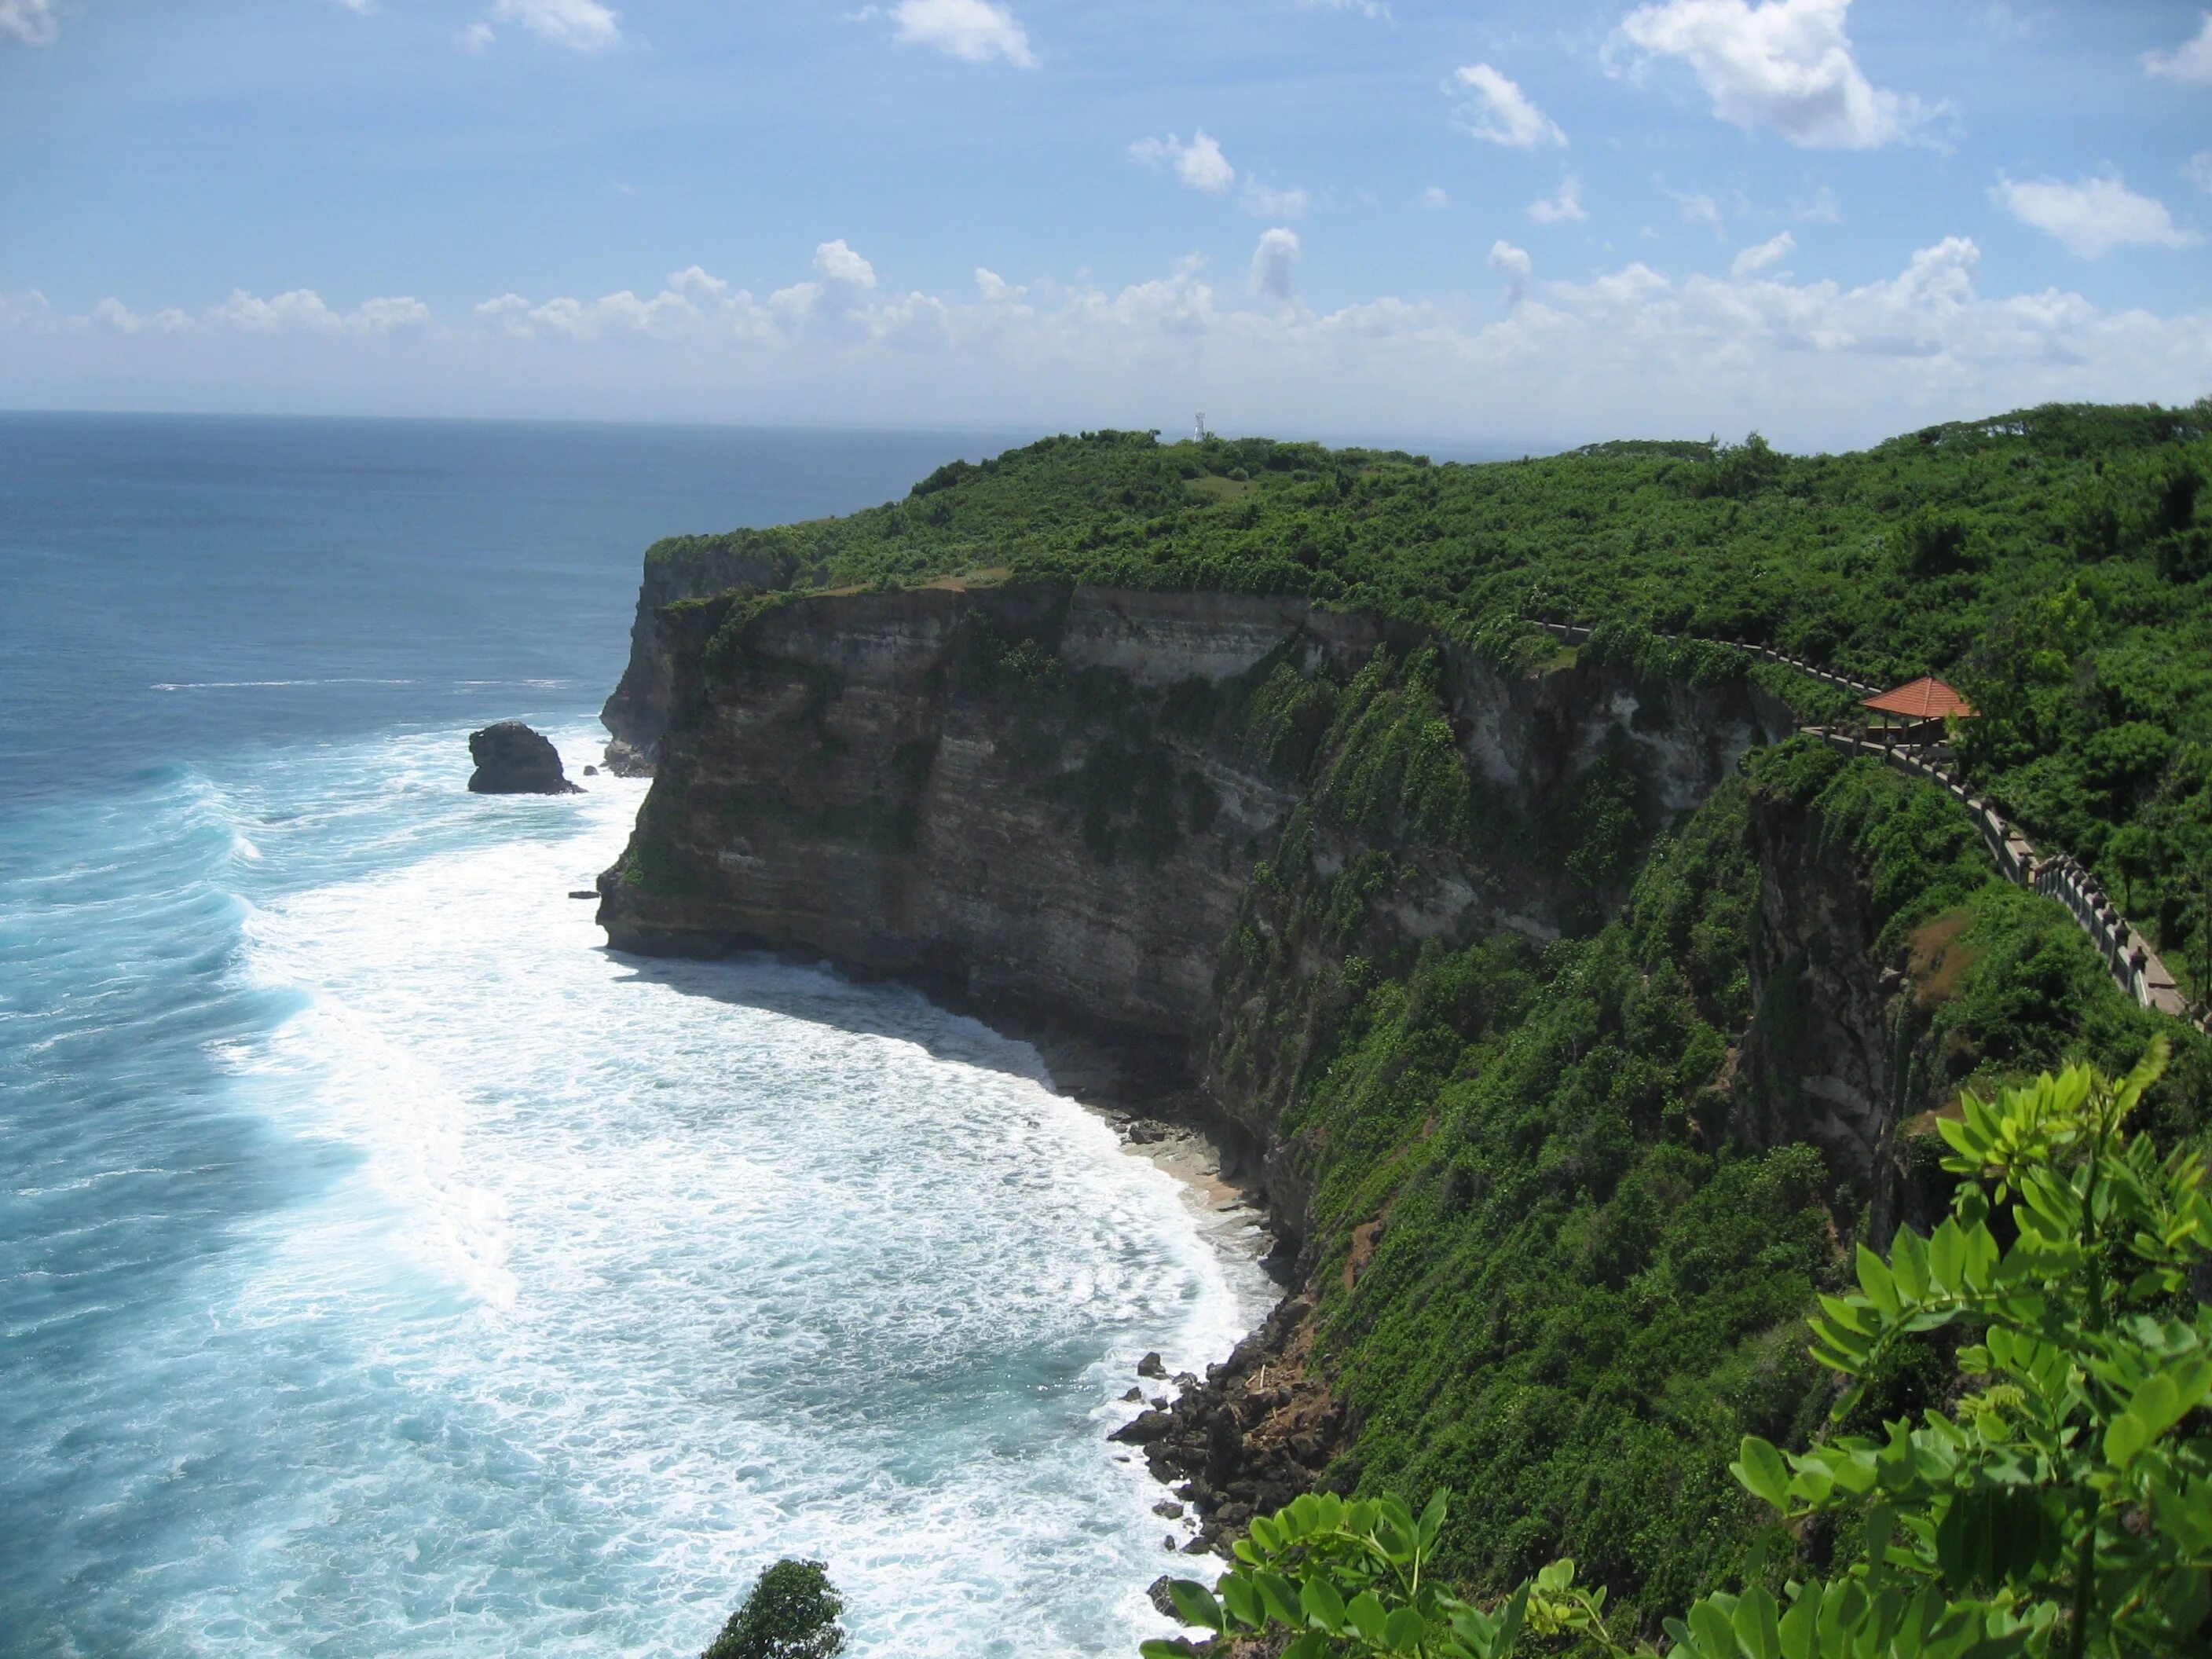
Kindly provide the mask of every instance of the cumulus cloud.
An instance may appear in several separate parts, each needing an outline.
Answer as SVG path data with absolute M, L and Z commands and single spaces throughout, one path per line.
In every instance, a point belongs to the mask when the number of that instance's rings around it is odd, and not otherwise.
M 988 0 L 898 0 L 889 9 L 901 43 L 926 46 L 973 64 L 999 59 L 1022 68 L 1036 68 L 1036 61 L 1024 28 L 1007 7 Z
M 120 334 L 133 335 L 149 331 L 166 334 L 182 333 L 195 326 L 192 318 L 178 307 L 166 307 L 149 315 L 137 314 L 119 300 L 112 296 L 101 299 L 93 308 L 89 319 L 98 328 Z
M 582 52 L 595 52 L 611 48 L 622 40 L 618 13 L 598 0 L 493 0 L 489 15 L 496 21 L 515 22 L 550 42 Z M 489 44 L 493 34 L 488 27 L 479 23 L 464 33 L 464 42 L 479 49 Z
M 1216 195 L 1229 191 L 1237 175 L 1217 141 L 1199 129 L 1187 145 L 1173 132 L 1163 137 L 1146 137 L 1131 143 L 1128 153 L 1135 159 L 1154 167 L 1170 167 L 1187 186 Z
M 1717 117 L 1740 127 L 1768 127 L 1792 143 L 1810 148 L 1869 149 L 1914 137 L 1935 114 L 1912 97 L 1873 88 L 1856 61 L 1845 27 L 1849 0 L 1665 0 L 1640 7 L 1623 20 L 1608 46 L 1609 64 L 1626 59 L 1634 70 L 1654 59 L 1674 58 L 1686 64 L 1710 99 Z
M 2212 86 L 2212 10 L 2202 13 L 2199 29 L 2192 38 L 2168 51 L 2151 51 L 2142 55 L 2142 63 L 2146 75 L 2193 86 Z
M 1589 216 L 1581 203 L 1581 188 L 1578 179 L 1569 174 L 1553 197 L 1531 203 L 1527 210 L 1529 217 L 1540 223 L 1579 222 L 1586 221 Z
M 1547 144 L 1565 144 L 1565 132 L 1537 107 L 1516 83 L 1486 63 L 1460 67 L 1455 73 L 1456 82 L 1473 95 L 1460 109 L 1461 125 L 1474 136 L 1505 147 L 1527 149 Z
M 1300 240 L 1294 232 L 1285 227 L 1267 229 L 1258 240 L 1250 267 L 1249 286 L 1254 293 L 1287 301 L 1291 298 L 1294 286 L 1294 265 L 1300 254 Z
M 842 238 L 817 246 L 811 276 L 758 298 L 696 265 L 669 275 L 660 292 L 645 296 L 627 289 L 592 301 L 567 295 L 537 302 L 512 292 L 480 303 L 473 310 L 478 328 L 505 337 L 588 343 L 619 339 L 710 342 L 789 348 L 884 344 L 906 349 L 930 349 L 945 343 L 951 308 L 945 301 L 922 294 L 882 295 L 874 266 Z M 980 268 L 975 279 L 985 302 L 1006 307 L 1018 301 L 1023 292 Z
M 54 0 L 0 0 L 0 35 L 29 45 L 49 45 L 58 35 L 58 25 Z
M 379 0 L 333 0 L 335 3 L 359 15 L 371 15 L 380 9 Z
M 406 296 L 374 298 L 349 312 L 334 311 L 314 290 L 301 289 L 264 299 L 241 289 L 234 290 L 227 301 L 204 313 L 204 324 L 249 334 L 295 333 L 374 336 L 421 329 L 430 322 L 430 308 L 420 301 Z
M 2079 257 L 2095 259 L 2119 247 L 2142 246 L 2176 248 L 2196 245 L 2203 239 L 2195 232 L 2176 224 L 2163 203 L 2130 190 L 2118 174 L 2081 179 L 2069 184 L 2060 180 L 2015 181 L 2002 174 L 1990 191 L 1991 198 L 2023 222 L 2051 235 Z
M 1430 186 L 1424 191 L 1419 199 L 1419 205 L 1427 210 L 1443 210 L 1449 207 L 1449 198 L 1446 191 L 1440 186 Z
M 1784 230 L 1765 242 L 1744 248 L 1737 254 L 1731 265 L 1731 276 L 1740 279 L 1776 265 L 1796 248 L 1796 240 L 1792 233 Z
M 1266 218 L 1299 218 L 1310 211 L 1312 205 L 1311 194 L 1302 187 L 1277 188 L 1248 177 L 1239 201 L 1240 209 L 1254 216 Z

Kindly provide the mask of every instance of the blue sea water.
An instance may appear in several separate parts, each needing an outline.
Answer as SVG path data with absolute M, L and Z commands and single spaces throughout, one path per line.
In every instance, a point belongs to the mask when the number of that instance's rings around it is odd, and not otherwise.
M 1142 1589 L 1167 1564 L 1155 1488 L 1102 1440 L 1139 1354 L 1194 1366 L 1224 1352 L 1265 1303 L 1245 1218 L 1212 1210 L 1051 1088 L 1033 1052 L 909 993 L 760 957 L 672 965 L 610 954 L 575 889 L 618 852 L 642 786 L 604 776 L 563 799 L 470 797 L 465 733 L 492 717 L 527 718 L 554 735 L 575 775 L 604 739 L 594 711 L 622 665 L 640 550 L 658 534 L 851 510 L 994 438 L 721 429 L 0 416 L 0 1653 L 48 1656 L 696 1654 L 767 1560 L 801 1553 L 829 1562 L 860 1656 L 1112 1654 L 1159 1627 Z

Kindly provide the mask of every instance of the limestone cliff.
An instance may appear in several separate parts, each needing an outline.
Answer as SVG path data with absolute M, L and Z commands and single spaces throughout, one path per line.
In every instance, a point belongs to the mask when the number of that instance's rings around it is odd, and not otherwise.
M 1392 872 L 1374 952 L 1463 942 L 1502 927 L 1541 939 L 1589 923 L 1632 864 L 1636 843 L 1710 792 L 1749 745 L 1781 735 L 1747 687 L 1654 688 L 1618 670 L 1564 660 L 1547 672 L 1515 676 L 1413 629 L 1270 597 L 1025 586 L 811 598 L 771 605 L 730 595 L 660 615 L 649 659 L 665 665 L 668 708 L 658 778 L 624 862 L 602 878 L 602 919 L 618 947 L 713 953 L 742 943 L 786 948 L 951 989 L 969 1004 L 1111 1035 L 1159 1073 L 1183 1074 L 1263 1148 L 1270 1145 L 1286 1073 L 1229 1061 L 1268 1002 L 1223 971 L 1224 946 L 1249 914 L 1253 878 L 1295 825 L 1323 878 L 1381 858 Z M 1554 867 L 1585 839 L 1591 779 L 1611 780 L 1612 866 L 1571 878 Z M 1267 1182 L 1281 1224 L 1297 1232 L 1307 1223 L 1299 1181 L 1279 1157 Z
M 615 742 L 648 761 L 666 724 L 673 697 L 673 666 L 660 634 L 659 619 L 665 606 L 699 596 L 744 589 L 781 589 L 790 583 L 793 573 L 789 565 L 723 538 L 679 538 L 655 544 L 646 557 L 625 672 L 604 707 L 601 717 Z

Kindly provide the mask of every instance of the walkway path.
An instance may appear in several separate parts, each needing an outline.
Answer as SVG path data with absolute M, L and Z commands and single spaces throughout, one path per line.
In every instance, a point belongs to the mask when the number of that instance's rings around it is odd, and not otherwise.
M 2090 871 L 2066 854 L 2039 854 L 2034 846 L 1988 803 L 1970 794 L 1946 754 L 1890 741 L 1876 728 L 1844 729 L 1809 726 L 1799 729 L 1849 753 L 1881 758 L 1894 769 L 1942 787 L 1968 810 L 1999 869 L 2008 880 L 2063 902 L 2098 948 L 2117 984 L 2141 1006 L 2187 1022 L 2212 1036 L 2212 1007 L 2188 1001 L 2147 939 L 2126 921 Z M 1777 662 L 1862 696 L 1877 696 L 1881 689 L 1771 649 L 1724 641 L 1706 641 L 1765 660 Z M 1591 636 L 1588 627 L 1546 623 L 1540 625 L 1566 643 L 1580 645 Z

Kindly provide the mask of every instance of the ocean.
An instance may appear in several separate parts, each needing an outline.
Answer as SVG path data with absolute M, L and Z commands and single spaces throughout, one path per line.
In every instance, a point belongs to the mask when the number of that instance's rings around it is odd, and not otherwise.
M 1224 1354 L 1268 1302 L 1249 1218 L 1215 1212 L 1050 1086 L 1036 1053 L 909 991 L 760 956 L 675 964 L 609 953 L 578 889 L 617 854 L 644 786 L 602 775 L 568 799 L 469 796 L 466 732 L 508 716 L 549 732 L 576 777 L 605 739 L 595 711 L 622 668 L 641 548 L 658 535 L 851 511 L 1012 436 L 629 427 L 0 415 L 0 1651 L 11 1656 L 696 1655 L 769 1561 L 793 1554 L 827 1563 L 859 1656 L 1121 1655 L 1164 1626 L 1144 1588 L 1176 1563 L 1143 1467 L 1103 1440 L 1145 1351 L 1194 1370 Z

